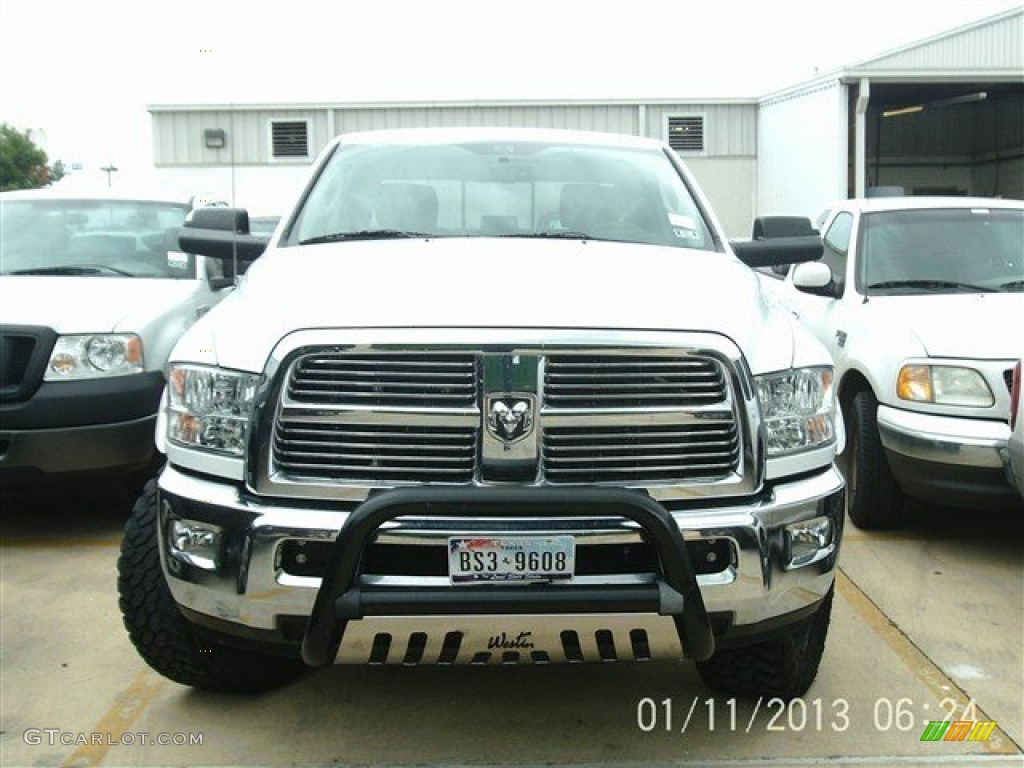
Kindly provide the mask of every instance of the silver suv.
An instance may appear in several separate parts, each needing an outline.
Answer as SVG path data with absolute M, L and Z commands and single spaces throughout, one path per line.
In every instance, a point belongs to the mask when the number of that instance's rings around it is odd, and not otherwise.
M 144 474 L 157 457 L 153 440 L 156 414 L 165 382 L 163 369 L 169 353 L 181 334 L 225 295 L 232 281 L 222 277 L 222 264 L 180 252 L 177 237 L 191 206 L 170 198 L 69 194 L 53 190 L 7 192 L 0 195 L 0 486 L 37 485 L 54 477 Z

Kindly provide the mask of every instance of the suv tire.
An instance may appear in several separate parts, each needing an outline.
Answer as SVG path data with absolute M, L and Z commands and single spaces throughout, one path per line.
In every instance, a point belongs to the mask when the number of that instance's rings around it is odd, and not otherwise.
M 118 562 L 118 582 L 119 604 L 124 624 L 135 647 L 146 662 L 159 673 L 181 684 L 218 692 L 247 693 L 270 690 L 300 675 L 306 668 L 300 660 L 225 646 L 197 633 L 180 612 L 169 589 L 161 566 L 156 528 L 158 497 L 155 479 L 150 479 L 136 503 L 126 524 Z
M 719 650 L 709 660 L 697 663 L 698 672 L 707 686 L 714 690 L 731 696 L 777 698 L 787 701 L 803 695 L 815 679 L 823 653 L 831 614 L 834 590 L 834 584 L 812 615 L 794 624 L 776 637 L 755 644 Z
M 848 490 L 848 511 L 850 519 L 858 528 L 881 530 L 898 526 L 904 519 L 905 498 L 890 469 L 880 438 L 877 423 L 878 401 L 870 390 L 862 390 L 853 397 L 844 416 L 849 432 L 844 465 Z

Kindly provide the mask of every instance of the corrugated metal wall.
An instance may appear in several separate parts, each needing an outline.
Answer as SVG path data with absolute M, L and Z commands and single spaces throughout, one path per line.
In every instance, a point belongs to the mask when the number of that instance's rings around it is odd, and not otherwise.
M 1020 71 L 1024 66 L 1024 9 L 1000 19 L 987 21 L 955 33 L 948 33 L 936 39 L 925 41 L 887 55 L 880 56 L 856 68 L 870 76 L 871 71 L 956 69 L 971 70 L 983 69 Z
M 821 207 L 833 200 L 846 198 L 848 131 L 846 119 L 847 88 L 838 81 L 830 80 L 814 86 L 762 102 L 759 119 L 758 142 L 757 213 L 805 215 L 813 218 Z
M 154 165 L 159 166 L 222 166 L 283 162 L 270 160 L 270 120 L 308 121 L 312 158 L 328 141 L 328 124 L 326 111 L 313 109 L 237 110 L 184 110 L 152 112 Z M 221 129 L 227 133 L 227 146 L 221 150 L 207 149 L 204 145 L 204 131 L 208 129 Z M 309 158 L 297 162 L 309 163 Z
M 379 129 L 442 126 L 501 126 L 591 130 L 667 139 L 667 118 L 671 115 L 703 115 L 705 147 L 703 153 L 682 153 L 711 202 L 730 237 L 748 234 L 753 214 L 757 140 L 757 103 L 684 102 L 680 103 L 536 104 L 396 105 L 376 107 L 348 106 L 301 107 L 266 110 L 247 108 L 233 109 L 158 108 L 152 111 L 155 166 L 184 173 L 181 179 L 214 187 L 225 198 L 224 178 L 215 170 L 246 169 L 232 176 L 232 199 L 255 201 L 260 209 L 283 208 L 291 201 L 270 202 L 267 190 L 260 190 L 259 168 L 267 169 L 266 180 L 284 166 L 307 167 L 334 134 Z M 310 128 L 310 157 L 284 160 L 271 158 L 270 120 L 308 120 Z M 206 129 L 223 129 L 227 135 L 227 147 L 220 150 L 205 149 L 202 135 Z
M 269 147 L 270 120 L 309 120 L 310 126 L 311 160 L 328 143 L 332 119 L 334 134 L 379 129 L 442 126 L 506 126 L 592 130 L 665 139 L 667 115 L 700 114 L 705 116 L 705 157 L 730 156 L 754 157 L 756 153 L 757 107 L 754 102 L 735 104 L 697 103 L 661 104 L 552 104 L 464 105 L 304 108 L 265 110 L 242 109 L 230 110 L 161 109 L 153 111 L 154 162 L 157 167 L 196 165 L 200 166 L 276 164 Z M 228 146 L 220 151 L 205 148 L 202 141 L 205 129 L 223 129 L 228 135 Z
M 448 126 L 501 126 L 591 130 L 627 134 L 637 134 L 637 107 L 630 105 L 607 105 L 566 106 L 558 105 L 442 106 L 432 107 L 390 107 L 378 109 L 334 109 L 336 133 L 341 133 L 379 129 Z

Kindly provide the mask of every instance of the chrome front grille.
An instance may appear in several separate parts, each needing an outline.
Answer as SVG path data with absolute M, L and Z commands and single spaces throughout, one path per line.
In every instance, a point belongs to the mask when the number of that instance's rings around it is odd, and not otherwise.
M 391 355 L 333 354 L 308 355 L 299 360 L 289 380 L 289 397 L 296 402 L 388 406 L 439 407 L 473 406 L 476 402 L 476 359 L 470 355 Z
M 719 480 L 728 476 L 736 467 L 740 454 L 739 437 L 735 422 L 730 419 L 723 419 L 717 422 L 660 426 L 582 427 L 552 428 L 544 432 L 544 474 L 551 484 L 625 482 L 633 483 Z
M 688 406 L 721 402 L 726 399 L 725 384 L 720 368 L 713 360 L 691 356 L 668 357 L 663 356 L 557 355 L 549 358 L 546 367 L 544 386 L 545 403 L 553 407 L 566 408 L 620 408 Z
M 341 480 L 364 481 L 390 480 L 394 481 L 466 483 L 473 479 L 477 433 L 471 428 L 424 427 L 393 425 L 321 424 L 286 418 L 280 418 L 275 431 L 275 451 L 278 467 L 293 475 Z
M 376 348 L 360 343 L 349 347 L 298 347 L 282 370 L 283 382 L 272 410 L 271 438 L 259 461 L 256 490 L 276 495 L 364 500 L 373 489 L 418 483 L 556 485 L 603 484 L 647 488 L 658 499 L 750 493 L 759 479 L 749 471 L 756 425 L 751 423 L 752 387 L 743 384 L 739 356 L 716 351 L 702 335 L 700 349 L 666 346 L 610 347 L 541 343 L 487 347 L 441 343 L 436 351 L 421 351 L 396 344 Z M 531 415 L 511 429 L 500 420 L 522 405 Z

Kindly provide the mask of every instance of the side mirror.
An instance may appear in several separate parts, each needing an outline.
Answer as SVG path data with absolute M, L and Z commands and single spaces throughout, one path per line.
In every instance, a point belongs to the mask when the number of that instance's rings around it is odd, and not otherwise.
M 830 267 L 823 263 L 818 262 L 814 263 L 801 263 L 795 267 L 793 275 L 793 284 L 799 290 L 809 294 L 834 298 L 838 298 L 841 294 L 841 287 L 834 279 Z
M 254 261 L 266 250 L 270 235 L 254 235 L 250 233 L 248 212 L 244 209 L 221 207 L 206 207 L 193 210 L 179 233 L 179 247 L 183 252 L 203 255 L 229 263 Z
M 780 266 L 818 260 L 824 252 L 820 235 L 812 235 L 754 240 L 744 240 L 730 241 L 730 245 L 736 257 L 752 268 Z
M 753 227 L 752 238 L 755 240 L 818 235 L 818 230 L 814 228 L 809 218 L 796 216 L 766 216 L 756 218 Z

